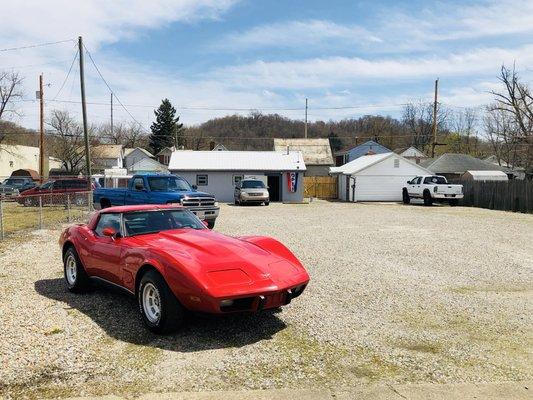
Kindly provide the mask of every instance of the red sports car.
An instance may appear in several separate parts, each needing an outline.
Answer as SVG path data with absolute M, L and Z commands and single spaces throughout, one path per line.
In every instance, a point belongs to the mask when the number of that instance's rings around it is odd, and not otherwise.
M 139 205 L 106 208 L 94 214 L 87 225 L 71 226 L 62 233 L 59 242 L 62 249 L 65 278 L 69 291 L 81 292 L 88 287 L 91 279 L 103 280 L 124 289 L 137 297 L 142 318 L 149 329 L 158 333 L 170 332 L 182 324 L 186 310 L 219 314 L 238 312 L 254 312 L 286 305 L 303 292 L 309 281 L 308 273 L 291 251 L 275 239 L 261 236 L 231 237 L 210 230 L 193 214 L 185 208 L 175 205 Z

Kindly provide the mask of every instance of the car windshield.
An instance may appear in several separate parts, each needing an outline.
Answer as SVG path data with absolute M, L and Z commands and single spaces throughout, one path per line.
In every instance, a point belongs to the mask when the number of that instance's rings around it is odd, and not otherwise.
M 13 179 L 9 178 L 11 179 L 6 179 L 3 183 L 3 185 L 16 186 L 21 186 L 24 184 L 24 180 L 20 179 Z
M 152 177 L 148 178 L 149 183 L 151 191 L 162 192 L 187 191 L 191 191 L 191 188 L 187 182 L 183 179 L 176 177 L 160 176 L 162 177 Z
M 40 189 L 50 189 L 53 183 L 54 182 L 49 181 L 51 182 L 47 182 L 40 186 Z
M 427 184 L 447 184 L 446 178 L 445 178 L 441 176 L 430 176 L 432 177 L 427 177 L 424 179 L 424 183 Z
M 265 184 L 261 181 L 257 180 L 245 180 L 241 182 L 242 186 L 240 187 L 245 188 L 265 188 Z
M 164 210 L 136 211 L 123 214 L 125 228 L 127 236 L 141 235 L 144 234 L 155 233 L 163 231 L 188 228 L 193 229 L 206 229 L 205 225 L 193 214 L 190 211 L 183 209 L 177 210 Z

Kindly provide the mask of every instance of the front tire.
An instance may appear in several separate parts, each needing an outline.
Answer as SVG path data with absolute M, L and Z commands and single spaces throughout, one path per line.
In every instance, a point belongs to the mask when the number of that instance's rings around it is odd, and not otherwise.
M 84 268 L 74 247 L 69 247 L 65 253 L 63 258 L 64 264 L 64 277 L 69 291 L 77 293 L 83 292 L 87 290 L 89 286 L 89 278 Z
M 215 220 L 207 220 L 207 226 L 209 229 L 213 229 L 215 225 Z
M 406 189 L 403 190 L 402 199 L 404 204 L 410 204 L 410 198 L 408 193 Z
M 162 334 L 171 333 L 183 325 L 185 314 L 185 310 L 176 298 L 161 275 L 156 270 L 150 270 L 142 276 L 137 296 L 139 307 L 143 321 L 149 330 L 155 333 Z
M 431 197 L 431 193 L 430 195 L 429 191 L 425 191 L 423 195 L 424 205 L 427 206 L 431 206 L 433 202 L 432 198 Z
M 265 206 L 267 206 L 271 203 L 269 201 L 265 201 L 267 202 L 264 202 Z

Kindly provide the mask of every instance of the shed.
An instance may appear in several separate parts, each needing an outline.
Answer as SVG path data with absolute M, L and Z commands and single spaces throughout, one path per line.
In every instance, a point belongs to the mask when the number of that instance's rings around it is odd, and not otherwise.
M 508 181 L 508 177 L 506 173 L 502 171 L 494 170 L 492 171 L 488 170 L 486 171 L 467 171 L 461 176 L 461 180 L 478 181 Z
M 476 158 L 467 154 L 446 153 L 435 159 L 430 159 L 422 161 L 420 165 L 432 171 L 432 173 L 445 176 L 449 182 L 458 181 L 466 171 L 494 171 L 496 170 L 505 171 L 505 168 L 493 164 Z
M 329 139 L 325 138 L 314 138 L 310 139 L 306 138 L 274 138 L 274 151 L 282 152 L 287 150 L 288 147 L 290 151 L 301 151 L 306 165 L 306 169 L 305 176 L 328 176 L 329 172 L 329 167 L 334 166 L 333 156 L 331 150 Z
M 269 188 L 270 201 L 299 202 L 303 201 L 303 174 L 307 170 L 301 151 L 280 152 L 272 151 L 203 151 L 177 150 L 172 153 L 169 165 L 169 171 L 186 179 L 192 184 L 197 185 L 199 190 L 214 194 L 218 201 L 233 202 L 235 184 L 246 177 L 254 177 L 266 181 Z
M 402 190 L 407 181 L 418 175 L 424 175 L 431 174 L 430 171 L 411 161 L 393 152 L 362 156 L 342 166 L 330 168 L 330 174 L 339 174 L 338 185 L 339 199 L 347 201 L 401 201 L 402 197 Z

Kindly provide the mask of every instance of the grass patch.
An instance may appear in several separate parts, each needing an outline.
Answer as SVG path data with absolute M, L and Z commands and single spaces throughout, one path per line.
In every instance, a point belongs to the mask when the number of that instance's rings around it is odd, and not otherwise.
M 44 333 L 45 336 L 49 336 L 61 333 L 64 331 L 60 328 L 56 327 L 51 330 Z
M 533 289 L 529 287 L 519 286 L 514 287 L 506 286 L 501 285 L 501 286 L 496 285 L 492 286 L 478 287 L 468 286 L 452 287 L 450 290 L 451 292 L 465 295 L 479 293 L 504 293 L 527 292 Z

